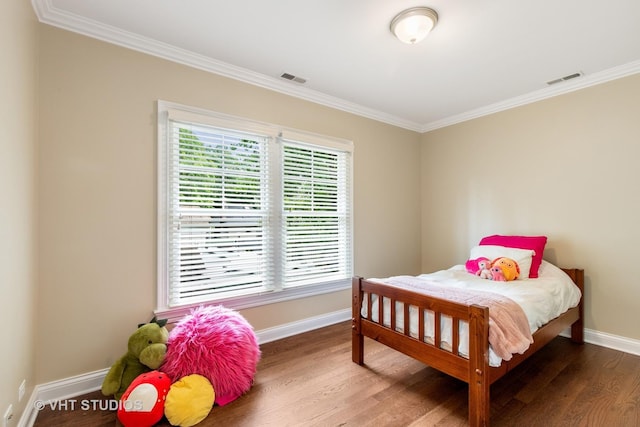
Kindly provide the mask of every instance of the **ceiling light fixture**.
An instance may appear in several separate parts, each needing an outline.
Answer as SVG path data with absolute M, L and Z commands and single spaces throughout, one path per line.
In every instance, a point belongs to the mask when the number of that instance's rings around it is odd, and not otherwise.
M 426 7 L 415 7 L 403 11 L 394 17 L 390 25 L 391 32 L 401 41 L 408 44 L 414 44 L 419 42 L 424 39 L 435 26 L 438 20 L 438 14 L 433 9 Z

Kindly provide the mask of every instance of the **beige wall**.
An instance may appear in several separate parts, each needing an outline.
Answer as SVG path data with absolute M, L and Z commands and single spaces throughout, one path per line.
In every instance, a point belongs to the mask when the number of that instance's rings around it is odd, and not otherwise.
M 41 383 L 105 368 L 126 350 L 126 341 L 136 324 L 149 319 L 156 304 L 156 129 L 155 102 L 159 99 L 176 102 L 354 141 L 355 273 L 366 276 L 419 272 L 420 262 L 420 160 L 420 135 L 412 132 L 238 82 L 43 25 L 40 29 L 40 264 L 39 310 L 43 320 L 38 330 L 37 380 Z M 350 307 L 350 294 L 346 291 L 246 310 L 242 312 L 258 330 Z
M 640 289 L 634 275 L 640 253 L 637 248 L 640 240 L 640 167 L 640 74 L 427 133 L 422 136 L 422 267 L 427 271 L 466 261 L 469 249 L 484 235 L 498 233 L 544 234 L 549 237 L 545 258 L 562 266 L 584 267 L 586 278 L 586 328 L 640 340 L 640 330 L 637 326 L 637 314 L 640 310 Z
M 13 405 L 14 420 L 18 418 L 25 406 L 34 384 L 34 343 L 36 267 L 36 214 L 36 164 L 37 112 L 36 108 L 37 34 L 37 22 L 29 2 L 22 0 L 3 0 L 0 4 L 0 192 L 0 316 L 3 324 L 0 357 L 0 416 L 4 415 L 9 403 Z M 18 388 L 24 379 L 27 386 L 24 400 L 18 402 Z
M 8 342 L 18 347 L 18 355 L 2 365 L 20 366 L 16 373 L 42 383 L 105 368 L 124 352 L 128 335 L 137 323 L 149 318 L 155 305 L 156 255 L 156 179 L 155 100 L 162 99 L 347 139 L 355 142 L 355 273 L 368 277 L 429 271 L 465 261 L 469 248 L 483 235 L 493 233 L 547 234 L 550 238 L 546 258 L 561 265 L 585 267 L 587 278 L 587 328 L 639 339 L 638 332 L 629 321 L 638 309 L 639 289 L 628 277 L 640 228 L 635 222 L 640 205 L 634 186 L 640 174 L 634 166 L 639 150 L 640 77 L 634 76 L 424 134 L 418 134 L 46 26 L 39 25 L 39 173 L 34 172 L 31 100 L 36 92 L 24 70 L 33 66 L 35 49 L 29 41 L 30 29 L 9 27 L 5 33 L 26 35 L 16 47 L 6 36 L 0 55 L 20 68 L 2 81 L 14 79 L 24 96 L 11 92 L 5 107 L 26 102 L 24 109 L 9 116 L 7 124 L 25 124 L 25 145 L 3 147 L 1 175 L 5 197 L 2 214 L 18 226 L 12 229 L 2 220 L 0 231 L 10 234 L 10 245 L 0 240 L 0 249 L 12 280 L 20 285 L 10 293 L 13 303 L 0 302 L 4 319 L 25 318 Z M 348 291 L 244 310 L 243 314 L 259 330 L 350 307 Z M 32 252 L 35 226 L 26 214 L 38 205 L 38 330 L 35 336 L 29 332 L 35 318 L 30 312 L 34 275 Z M 37 176 L 38 200 L 34 201 L 33 179 Z M 31 17 L 15 6 L 14 17 Z M 0 389 L 14 394 L 17 383 Z M 29 363 L 35 352 L 35 377 Z

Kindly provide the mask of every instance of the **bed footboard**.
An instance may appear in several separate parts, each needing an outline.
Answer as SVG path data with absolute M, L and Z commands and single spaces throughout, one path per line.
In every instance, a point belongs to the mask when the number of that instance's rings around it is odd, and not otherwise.
M 433 297 L 428 297 L 422 294 L 355 277 L 352 283 L 353 312 L 352 321 L 352 361 L 360 365 L 364 363 L 363 345 L 365 336 L 387 345 L 426 363 L 468 383 L 470 376 L 469 359 L 483 361 L 471 371 L 476 375 L 476 369 L 484 372 L 485 361 L 488 366 L 488 326 L 489 322 L 488 308 L 476 305 L 467 305 Z M 469 326 L 469 356 L 460 353 L 460 325 L 463 321 Z M 410 311 L 417 315 L 417 328 L 412 334 L 410 326 Z M 441 331 L 442 325 L 445 321 L 450 323 L 450 337 L 443 337 Z M 433 325 L 431 332 L 425 330 L 425 316 L 431 316 Z M 363 307 L 368 316 L 362 316 Z
M 366 280 L 360 277 L 354 277 L 352 283 L 353 314 L 352 319 L 352 361 L 360 365 L 364 364 L 364 336 L 371 338 L 469 384 L 469 417 L 471 425 L 483 426 L 488 424 L 490 412 L 490 378 L 488 330 L 489 326 L 489 309 L 478 305 L 466 305 L 432 297 Z M 468 355 L 459 354 L 460 337 L 459 332 L 460 322 L 468 323 L 469 338 Z M 411 310 L 417 311 L 418 319 L 417 333 L 413 337 L 409 326 L 400 328 L 391 325 L 410 325 L 409 319 Z M 451 322 L 450 344 L 446 344 L 441 334 L 441 325 L 444 320 Z M 433 331 L 425 331 L 425 318 L 428 314 L 433 316 Z M 366 308 L 367 317 L 362 316 L 363 308 Z M 375 304 L 373 295 L 379 303 Z
M 355 276 L 352 281 L 352 361 L 360 365 L 364 364 L 364 337 L 370 338 L 469 384 L 469 424 L 473 426 L 488 426 L 490 416 L 490 385 L 551 340 L 566 328 L 571 328 L 571 337 L 574 342 L 583 343 L 583 296 L 579 305 L 540 328 L 534 335 L 534 344 L 522 355 L 514 355 L 511 361 L 502 363 L 501 367 L 490 367 L 489 362 L 489 308 L 480 306 L 461 304 L 366 280 Z M 459 327 L 462 321 L 468 323 L 468 355 L 460 354 L 460 340 Z M 580 289 L 584 296 L 584 272 L 580 269 L 563 269 Z M 451 324 L 451 335 L 447 337 L 448 345 L 441 335 L 441 325 L 445 320 Z M 433 316 L 433 329 L 425 332 L 425 319 L 426 315 Z M 417 330 L 411 331 L 410 314 L 417 315 Z

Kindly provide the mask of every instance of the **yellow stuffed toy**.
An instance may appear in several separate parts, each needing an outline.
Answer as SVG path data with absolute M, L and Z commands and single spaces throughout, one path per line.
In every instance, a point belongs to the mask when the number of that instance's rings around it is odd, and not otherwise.
M 495 269 L 499 269 L 502 277 L 499 279 L 496 278 L 496 274 L 494 273 L 493 280 L 499 280 L 503 277 L 505 281 L 510 281 L 515 280 L 519 277 L 520 273 L 518 263 L 512 259 L 504 257 L 500 257 L 493 261 L 491 266 L 492 272 Z
M 166 398 L 164 412 L 167 419 L 172 426 L 187 427 L 191 427 L 197 424 L 206 418 L 210 412 L 213 406 L 215 398 L 215 392 L 211 383 L 206 377 L 196 374 L 191 374 L 180 379 L 172 384 Z

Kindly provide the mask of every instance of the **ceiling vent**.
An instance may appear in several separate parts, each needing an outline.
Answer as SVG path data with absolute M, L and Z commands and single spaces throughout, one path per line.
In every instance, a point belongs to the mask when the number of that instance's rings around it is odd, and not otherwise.
M 547 81 L 547 84 L 550 85 L 556 84 L 561 82 L 577 78 L 583 76 L 583 72 L 578 72 L 562 77 L 553 80 Z
M 306 83 L 307 80 L 303 78 L 295 76 L 291 74 L 287 73 L 283 73 L 281 76 L 282 78 L 302 84 Z

